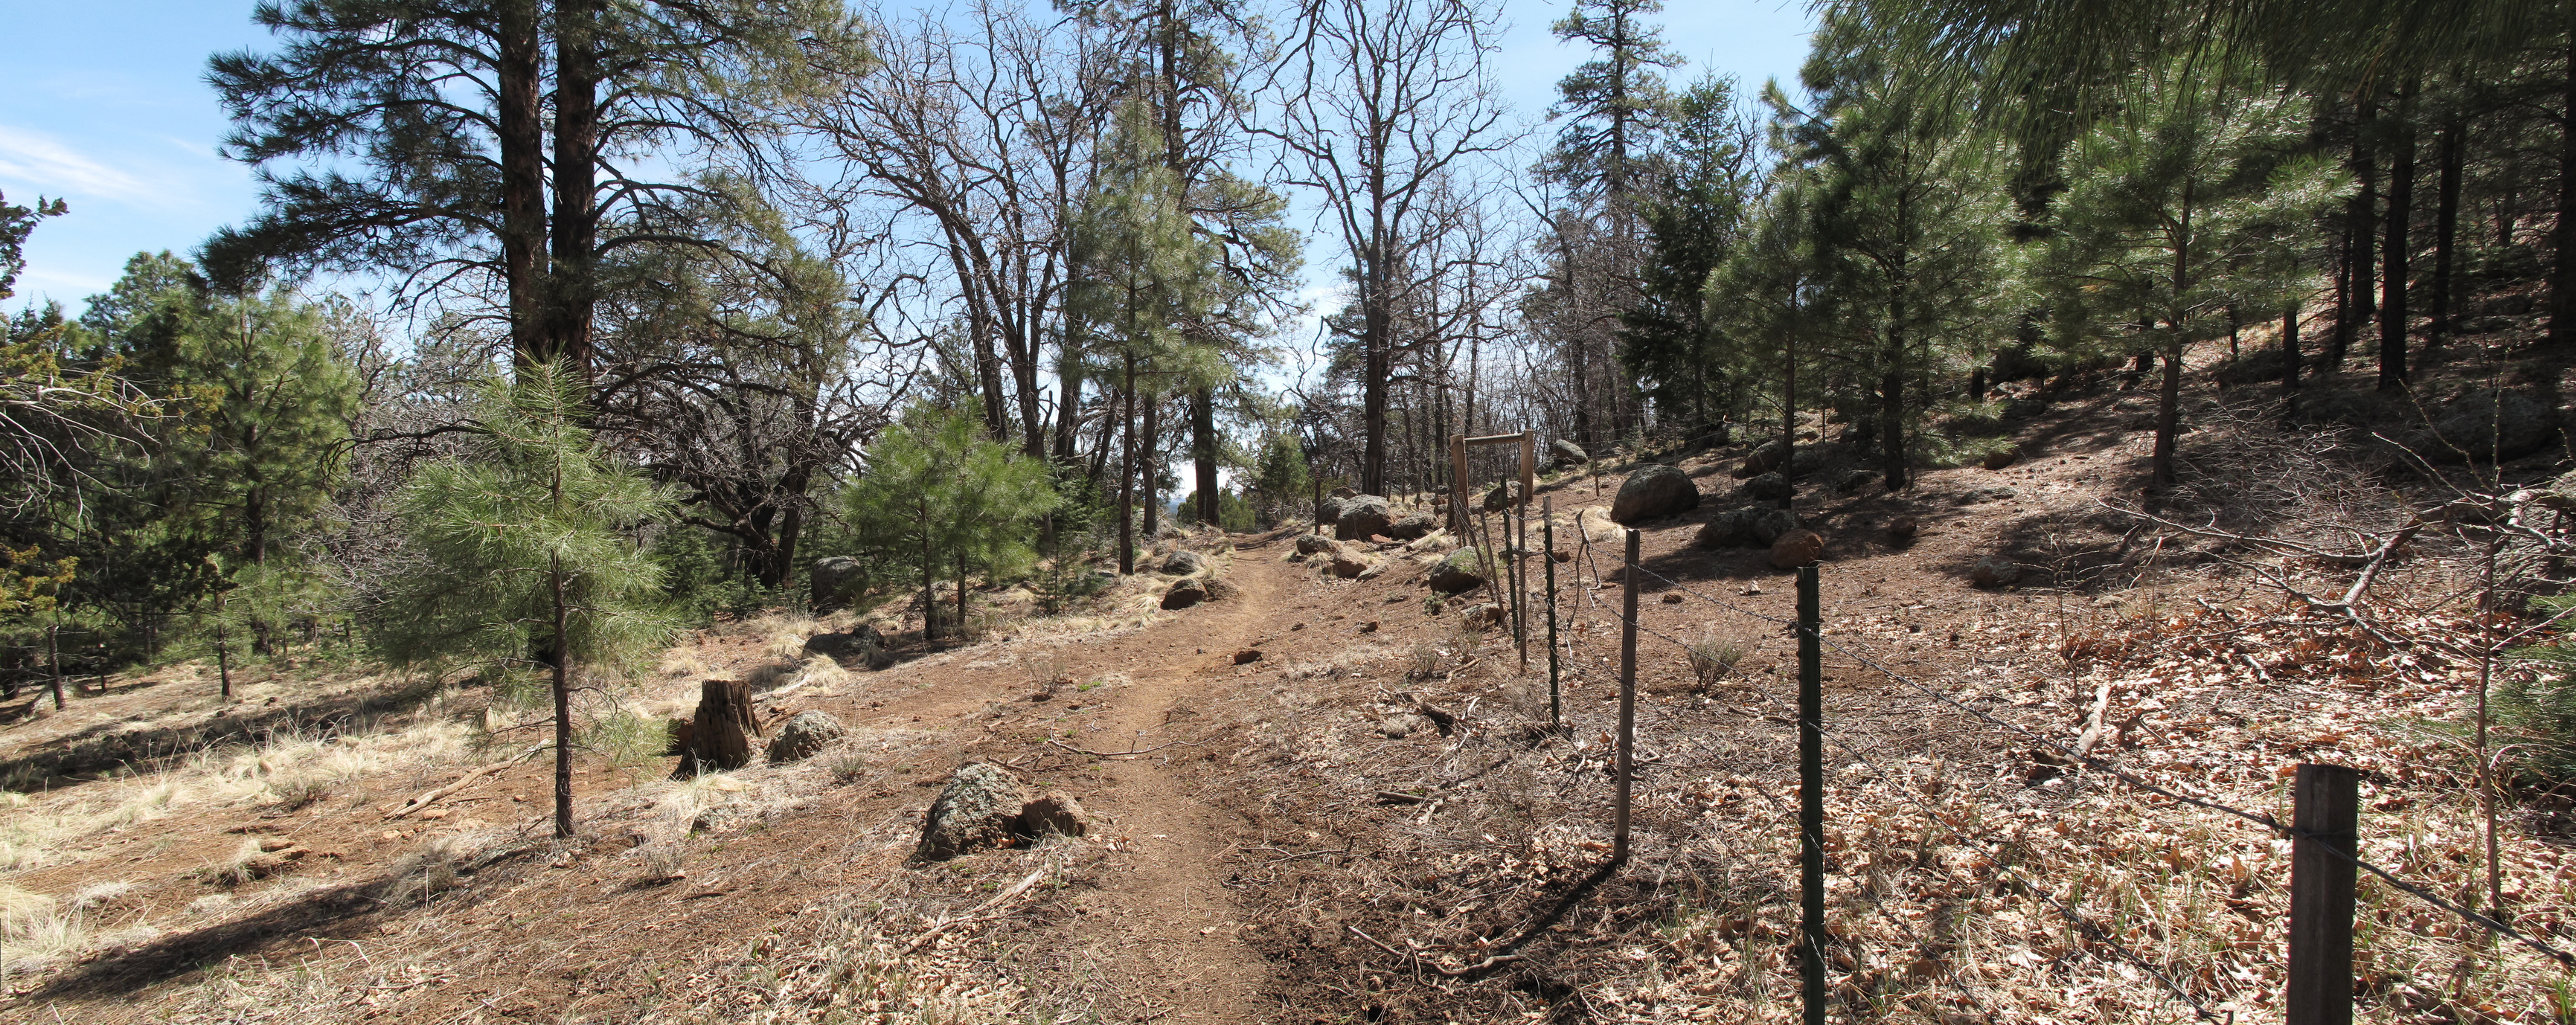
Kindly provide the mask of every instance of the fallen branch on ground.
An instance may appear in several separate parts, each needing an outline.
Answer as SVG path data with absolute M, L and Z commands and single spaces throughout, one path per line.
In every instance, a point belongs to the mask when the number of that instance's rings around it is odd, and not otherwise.
M 969 911 L 965 917 L 943 920 L 912 941 L 900 951 L 900 956 L 909 956 L 945 931 L 955 926 L 990 920 L 985 917 L 978 917 L 1029 889 L 1054 866 L 1049 865 L 1041 867 L 991 899 Z
M 1107 758 L 1139 756 L 1175 746 L 1203 747 L 1204 745 L 1183 741 L 1174 741 L 1139 750 L 1127 752 L 1102 752 L 1076 747 L 1049 738 L 1046 743 L 1068 751 L 1089 756 Z

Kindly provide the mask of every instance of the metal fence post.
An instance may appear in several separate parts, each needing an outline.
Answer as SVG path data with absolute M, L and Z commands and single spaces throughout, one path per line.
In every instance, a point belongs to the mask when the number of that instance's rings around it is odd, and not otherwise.
M 1624 584 L 1619 717 L 1616 756 L 1616 791 L 1613 863 L 1624 864 L 1629 852 L 1632 760 L 1634 741 L 1636 659 L 1638 616 L 1640 531 L 1630 529 L 1625 532 L 1625 564 L 1622 570 Z
M 2347 1025 L 2352 1019 L 2352 946 L 2356 872 L 2359 771 L 2346 767 L 2308 763 L 2297 765 L 2294 789 L 2291 913 L 2285 1005 L 2287 1025 Z
M 1823 947 L 1828 938 L 1825 920 L 1823 831 L 1824 793 L 1821 681 L 1821 626 L 1818 567 L 1809 564 L 1796 570 L 1799 683 L 1800 856 L 1802 924 L 1800 950 L 1805 1025 L 1826 1025 L 1827 985 Z
M 1543 539 L 1547 595 L 1546 600 L 1550 713 L 1550 725 L 1552 729 L 1562 730 L 1561 697 L 1557 625 L 1556 596 L 1557 590 L 1553 538 L 1552 496 L 1543 503 Z

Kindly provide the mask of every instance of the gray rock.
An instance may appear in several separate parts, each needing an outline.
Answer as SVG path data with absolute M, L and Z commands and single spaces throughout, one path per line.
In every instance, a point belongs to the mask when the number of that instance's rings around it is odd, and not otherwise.
M 1793 480 L 1804 478 L 1825 468 L 1838 457 L 1835 451 L 1819 445 L 1805 445 L 1797 448 L 1784 474 Z
M 1299 534 L 1294 546 L 1299 555 L 1310 555 L 1333 553 L 1340 551 L 1341 547 L 1338 542 L 1318 534 Z
M 1980 587 L 1999 587 L 2015 583 L 2021 578 L 2022 566 L 2014 561 L 2000 556 L 1990 555 L 1981 558 L 1971 567 L 1969 575 L 1972 583 Z
M 1749 507 L 1720 513 L 1704 524 L 1693 540 L 1696 546 L 1708 548 L 1727 548 L 1750 547 L 1759 543 L 1753 528 L 1754 522 L 1765 510 Z
M 1371 536 L 1385 534 L 1392 521 L 1388 499 L 1381 496 L 1361 495 L 1345 500 L 1336 521 L 1336 538 L 1344 540 L 1365 540 Z
M 1389 739 L 1402 739 L 1414 732 L 1434 728 L 1435 724 L 1427 717 L 1412 713 L 1401 713 L 1383 718 L 1377 727 L 1381 735 Z
M 1434 519 L 1426 514 L 1414 514 L 1396 520 L 1389 525 L 1384 535 L 1394 540 L 1405 541 L 1417 540 L 1428 534 L 1434 527 Z
M 862 574 L 862 565 L 856 560 L 846 556 L 831 556 L 814 560 L 809 569 L 809 586 L 812 603 L 817 610 L 837 608 L 849 597 L 847 591 L 856 584 Z
M 1838 477 L 1833 484 L 1833 491 L 1846 494 L 1859 491 L 1876 482 L 1879 478 L 1876 471 L 1854 469 L 1845 472 Z
M 1753 478 L 1780 468 L 1790 453 L 1790 447 L 1783 441 L 1776 438 L 1757 447 L 1749 453 L 1733 473 L 1737 478 Z
M 1061 792 L 1050 792 L 1022 805 L 1017 824 L 1020 832 L 1033 837 L 1044 837 L 1052 835 L 1081 836 L 1087 832 L 1087 812 L 1074 797 Z
M 1482 503 L 1483 508 L 1490 512 L 1500 512 L 1508 509 L 1519 501 L 1521 488 L 1517 481 L 1508 481 L 1498 484 L 1486 493 Z
M 1773 508 L 1755 511 L 1750 518 L 1749 529 L 1755 543 L 1761 546 L 1770 546 L 1783 536 L 1801 528 L 1803 524 L 1799 517 L 1789 510 Z
M 1774 471 L 1758 475 L 1746 481 L 1742 488 L 1743 496 L 1756 501 L 1776 501 L 1792 497 L 1795 489 L 1786 476 Z
M 2551 408 L 2524 393 L 2498 389 L 2483 389 L 2469 393 L 2447 405 L 2428 431 L 2417 432 L 2408 446 L 2428 459 L 2438 463 L 2493 462 L 2514 459 L 2542 449 L 2558 436 L 2559 425 Z
M 1560 438 L 1551 442 L 1550 449 L 1553 464 L 1559 467 L 1575 466 L 1589 462 L 1589 456 L 1581 447 L 1570 440 Z
M 2003 501 L 2017 499 L 2021 493 L 2015 488 L 2003 486 L 1988 486 L 1972 489 L 1964 493 L 1956 500 L 1956 504 L 1963 506 L 1995 501 Z
M 1021 782 L 1003 769 L 980 762 L 960 766 L 928 811 L 917 854 L 924 859 L 937 860 L 951 858 L 971 850 L 1006 843 L 1014 833 L 1027 800 Z
M 1203 572 L 1207 567 L 1204 559 L 1197 553 L 1185 550 L 1175 552 L 1166 559 L 1161 567 L 1161 572 L 1171 575 L 1193 575 Z
M 867 624 L 859 624 L 846 633 L 827 633 L 814 635 L 804 642 L 803 649 L 806 653 L 841 660 L 865 657 L 882 646 L 882 638 L 875 628 Z
M 777 736 L 768 746 L 767 758 L 773 765 L 809 758 L 846 734 L 846 729 L 835 717 L 818 710 L 807 710 L 792 716 L 781 728 Z
M 1208 599 L 1210 595 L 1206 584 L 1197 578 L 1184 578 L 1174 582 L 1160 602 L 1160 607 L 1167 610 L 1188 608 Z
M 1318 525 L 1335 525 L 1340 518 L 1344 505 L 1344 500 L 1340 498 L 1328 498 L 1318 504 L 1316 521 Z
M 1345 499 L 1357 497 L 1358 492 L 1352 488 L 1345 486 L 1337 486 L 1329 492 L 1331 497 Z
M 1624 525 L 1632 525 L 1698 508 L 1701 497 L 1695 482 L 1678 468 L 1660 465 L 1650 465 L 1634 471 L 1626 478 L 1614 499 L 1609 519 Z
M 1430 573 L 1427 582 L 1433 590 L 1454 594 L 1469 590 L 1486 583 L 1477 548 L 1463 547 L 1442 560 Z

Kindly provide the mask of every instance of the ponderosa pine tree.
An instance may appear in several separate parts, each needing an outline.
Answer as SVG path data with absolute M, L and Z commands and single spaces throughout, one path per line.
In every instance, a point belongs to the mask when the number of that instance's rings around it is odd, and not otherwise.
M 521 368 L 516 384 L 494 377 L 483 384 L 470 421 L 473 441 L 466 456 L 423 466 L 400 494 L 400 519 L 414 558 L 390 581 L 372 615 L 371 637 L 397 665 L 484 658 L 509 669 L 537 651 L 550 672 L 555 742 L 555 836 L 574 835 L 570 762 L 575 740 L 570 697 L 577 666 L 622 671 L 660 649 L 674 625 L 660 607 L 662 569 L 634 536 L 642 525 L 668 516 L 672 500 L 665 490 L 611 457 L 583 424 L 585 384 L 579 375 L 561 362 Z
M 1133 100 L 1121 107 L 1117 123 L 1098 156 L 1099 167 L 1076 220 L 1072 250 L 1084 276 L 1075 281 L 1067 301 L 1072 314 L 1100 337 L 1091 347 L 1116 363 L 1122 426 L 1119 471 L 1120 573 L 1134 572 L 1135 513 L 1140 502 L 1153 507 L 1155 431 L 1151 414 L 1161 395 L 1215 383 L 1227 376 L 1227 366 L 1191 328 L 1201 322 L 1220 293 L 1215 247 L 1203 237 L 1181 205 L 1183 184 L 1166 163 L 1161 133 L 1147 104 Z M 1147 403 L 1143 437 L 1139 438 L 1138 403 Z
M 1638 302 L 1620 316 L 1621 355 L 1642 391 L 1668 423 L 1686 423 L 1694 433 L 1724 424 L 1735 411 L 1727 397 L 1738 389 L 1715 350 L 1723 346 L 1705 312 L 1704 294 L 1711 275 L 1727 262 L 1746 223 L 1746 205 L 1757 184 L 1748 134 L 1737 114 L 1733 79 L 1710 75 L 1672 97 L 1664 120 L 1668 142 L 1653 155 L 1658 180 L 1642 202 L 1646 231 L 1646 256 L 1637 280 Z
M 1039 522 L 1059 501 L 1046 462 L 990 437 L 981 418 L 971 411 L 916 403 L 868 449 L 864 473 L 842 496 L 843 507 L 855 530 L 891 562 L 913 564 L 921 573 L 925 640 L 939 637 L 937 581 L 945 574 L 955 583 L 957 627 L 963 629 L 968 611 L 969 571 L 981 568 L 992 578 L 1024 566 L 1036 554 L 1029 543 Z
M 404 268 L 406 292 L 453 287 L 497 290 L 515 358 L 522 368 L 567 359 L 578 373 L 589 371 L 600 261 L 617 249 L 652 241 L 717 245 L 686 213 L 723 193 L 685 172 L 656 178 L 637 169 L 671 166 L 643 155 L 710 149 L 753 160 L 783 130 L 778 114 L 820 82 L 814 68 L 863 60 L 856 24 L 841 5 L 824 0 L 606 3 L 600 0 L 291 0 L 259 6 L 254 19 L 286 40 L 278 53 L 232 52 L 214 57 L 208 76 L 236 124 L 224 154 L 257 168 L 265 207 L 248 225 L 220 230 L 204 247 L 206 269 L 226 291 L 257 281 L 271 264 L 291 270 Z M 292 162 L 326 167 L 281 170 Z
M 2231 74 L 2186 57 L 2138 74 L 2120 112 L 2103 119 L 2068 148 L 2060 164 L 2069 184 L 2031 277 L 2050 293 L 2052 318 L 2062 346 L 2085 352 L 2119 325 L 2142 325 L 2141 340 L 2164 358 L 2151 474 L 2159 490 L 2175 484 L 2182 359 L 2186 344 L 2227 334 L 2229 309 L 2287 309 L 2308 277 L 2301 260 L 2315 246 L 2316 225 L 2349 192 L 2349 178 L 2305 150 L 2307 107 L 2296 95 L 2247 74 Z
M 1768 97 L 1784 127 L 1778 139 L 1791 159 L 1810 168 L 1814 176 L 1810 226 L 1819 260 L 1821 286 L 1832 293 L 1839 326 L 1826 349 L 1875 390 L 1874 428 L 1885 486 L 1894 491 L 1910 484 L 1911 431 L 1931 407 L 1925 384 L 1954 370 L 1962 352 L 1985 339 L 2008 335 L 2014 280 L 1998 266 L 2008 207 L 1996 140 L 1970 132 L 1961 117 L 1924 97 L 1863 45 L 1863 37 L 1844 21 L 1828 20 L 1802 76 L 1816 109 L 1798 110 L 1776 91 Z

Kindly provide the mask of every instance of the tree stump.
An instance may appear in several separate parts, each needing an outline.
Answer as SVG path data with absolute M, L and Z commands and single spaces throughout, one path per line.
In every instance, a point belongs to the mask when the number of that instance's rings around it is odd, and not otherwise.
M 747 683 L 736 680 L 710 679 L 703 682 L 701 701 L 697 707 L 689 737 L 690 755 L 684 762 L 684 768 L 694 767 L 701 771 L 718 771 L 742 768 L 752 761 L 750 737 L 762 735 L 750 702 Z

